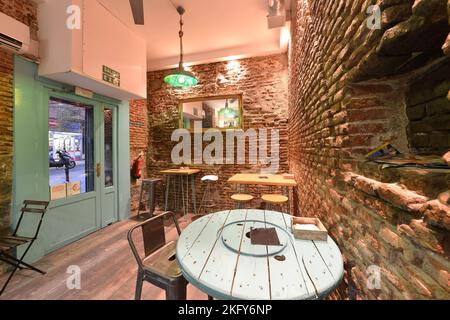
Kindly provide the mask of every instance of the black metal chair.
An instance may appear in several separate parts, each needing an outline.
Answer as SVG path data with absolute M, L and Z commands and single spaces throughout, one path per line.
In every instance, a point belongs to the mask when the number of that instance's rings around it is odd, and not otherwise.
M 25 200 L 23 208 L 21 210 L 21 214 L 16 227 L 12 235 L 3 237 L 0 238 L 0 260 L 13 266 L 13 269 L 4 285 L 3 286 L 0 292 L 0 296 L 3 294 L 10 281 L 18 269 L 28 269 L 45 275 L 45 272 L 31 265 L 24 262 L 23 260 L 38 236 L 43 220 L 45 214 L 50 202 Z M 40 215 L 39 221 L 35 233 L 33 237 L 19 236 L 20 227 L 25 213 L 31 213 Z M 19 258 L 15 257 L 11 253 L 12 250 L 22 245 L 25 245 L 28 244 L 28 246 Z
M 128 233 L 128 239 L 130 247 L 138 265 L 138 271 L 135 295 L 136 301 L 141 299 L 143 281 L 146 281 L 166 291 L 166 300 L 186 300 L 186 288 L 188 283 L 183 276 L 176 260 L 176 241 L 166 242 L 164 223 L 165 216 L 171 216 L 179 236 L 181 232 L 178 222 L 173 212 L 166 212 L 133 227 Z M 140 228 L 142 231 L 144 250 L 144 258 L 142 258 L 137 249 L 133 237 L 134 231 Z

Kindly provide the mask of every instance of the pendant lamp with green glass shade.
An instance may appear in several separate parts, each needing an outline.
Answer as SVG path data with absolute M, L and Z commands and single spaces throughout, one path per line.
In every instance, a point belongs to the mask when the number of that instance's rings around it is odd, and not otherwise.
M 225 128 L 227 127 L 232 128 L 236 126 L 237 126 L 238 122 L 237 117 L 237 113 L 234 109 L 229 106 L 229 102 L 227 98 L 226 102 L 225 107 L 219 110 L 219 121 L 221 125 L 221 127 Z
M 218 114 L 226 119 L 234 119 L 236 116 L 236 111 L 233 109 L 229 107 L 229 102 L 227 98 L 225 108 L 220 109 Z
M 194 86 L 198 84 L 198 79 L 194 75 L 194 74 L 184 69 L 183 64 L 184 55 L 183 48 L 183 35 L 184 37 L 183 28 L 184 23 L 183 20 L 183 14 L 185 13 L 185 9 L 180 5 L 177 9 L 180 16 L 180 30 L 179 34 L 180 40 L 180 60 L 178 69 L 173 70 L 168 74 L 164 78 L 164 82 L 174 87 L 181 88 L 186 88 Z

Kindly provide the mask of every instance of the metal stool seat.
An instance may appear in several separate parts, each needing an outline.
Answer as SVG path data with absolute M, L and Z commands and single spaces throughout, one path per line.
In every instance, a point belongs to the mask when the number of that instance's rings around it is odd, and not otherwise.
M 237 202 L 248 202 L 253 200 L 255 198 L 251 195 L 247 194 L 235 194 L 231 196 L 232 200 L 236 201 Z
M 214 175 L 206 175 L 208 176 L 204 176 L 201 180 L 203 182 L 208 181 L 217 182 L 219 179 L 219 177 Z
M 262 200 L 267 203 L 274 204 L 284 204 L 288 202 L 288 197 L 281 195 L 274 194 L 270 195 L 264 195 L 262 196 Z
M 266 209 L 268 210 L 272 210 L 275 208 L 273 207 L 278 207 L 282 210 L 283 210 L 283 206 L 287 204 L 289 202 L 289 198 L 283 195 L 275 194 L 266 194 L 261 197 L 262 201 L 266 203 Z
M 202 182 L 206 183 L 205 191 L 203 195 L 201 203 L 198 210 L 197 214 L 200 215 L 203 213 L 207 214 L 208 209 L 214 208 L 217 205 L 212 196 L 216 191 L 214 186 L 219 179 L 219 177 L 215 175 L 208 175 L 201 178 Z
M 241 209 L 243 204 L 251 202 L 254 198 L 252 195 L 246 194 L 235 194 L 231 196 L 231 198 L 235 203 L 235 208 L 237 209 Z

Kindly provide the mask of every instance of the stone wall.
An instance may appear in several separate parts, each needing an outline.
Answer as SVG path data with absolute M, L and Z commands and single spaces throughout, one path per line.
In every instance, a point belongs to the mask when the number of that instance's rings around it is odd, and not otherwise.
M 288 170 L 287 134 L 288 83 L 287 56 L 283 54 L 266 57 L 262 57 L 194 66 L 190 69 L 199 79 L 199 85 L 190 89 L 174 89 L 163 83 L 164 71 L 152 72 L 148 73 L 148 102 L 149 143 L 148 147 L 143 145 L 135 149 L 134 157 L 141 151 L 146 152 L 147 172 L 146 176 L 159 176 L 160 170 L 176 167 L 171 160 L 171 152 L 176 143 L 171 141 L 172 132 L 179 127 L 179 101 L 183 99 L 238 94 L 243 94 L 244 129 L 250 129 L 266 128 L 269 130 L 273 128 L 280 130 L 280 171 L 284 172 Z M 243 171 L 259 172 L 259 166 L 248 165 L 217 165 L 211 166 L 205 165 L 195 166 L 202 170 L 202 174 L 217 174 L 220 178 L 218 189 L 220 193 L 215 210 L 230 208 L 233 204 L 229 197 L 234 190 L 226 181 L 234 174 Z M 138 193 L 136 186 L 132 198 L 132 207 L 136 210 Z M 198 179 L 198 196 L 202 195 L 203 187 Z M 162 195 L 159 191 L 159 199 L 161 203 Z
M 407 299 L 450 298 L 450 224 L 450 208 L 446 191 L 450 189 L 450 175 L 448 170 L 428 170 L 413 168 L 384 168 L 380 165 L 364 161 L 366 153 L 382 143 L 390 142 L 403 153 L 413 152 L 407 109 L 411 99 L 410 92 L 418 93 L 416 84 L 428 73 L 435 80 L 438 75 L 428 72 L 445 64 L 449 57 L 444 55 L 442 48 L 449 31 L 446 0 L 341 0 L 337 1 L 317 0 L 294 0 L 290 61 L 289 154 L 290 168 L 299 183 L 295 198 L 296 214 L 320 217 L 343 252 L 346 272 L 342 287 L 333 294 L 331 298 L 370 299 Z M 372 29 L 367 26 L 367 7 L 379 4 L 382 11 L 381 29 Z M 381 286 L 373 289 L 367 281 L 374 279 L 370 271 L 380 269 Z M 448 82 L 450 74 L 444 74 Z M 438 107 L 440 113 L 445 111 Z
M 13 106 L 14 102 L 13 93 L 13 79 L 14 57 L 12 53 L 0 48 L 0 234 L 7 232 L 10 226 L 12 191 L 13 151 Z M 31 37 L 36 40 L 37 38 L 37 19 L 36 4 L 30 0 L 0 0 L 0 12 L 4 13 L 30 26 Z M 0 274 L 2 271 L 2 266 L 0 263 Z

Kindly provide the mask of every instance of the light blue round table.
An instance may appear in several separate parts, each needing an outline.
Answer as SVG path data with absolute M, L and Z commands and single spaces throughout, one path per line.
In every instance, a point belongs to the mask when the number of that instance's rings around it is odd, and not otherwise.
M 343 277 L 344 270 L 341 252 L 333 240 L 329 236 L 327 241 L 296 240 L 291 232 L 291 216 L 280 212 L 242 209 L 217 212 L 196 220 L 183 231 L 177 243 L 177 259 L 184 276 L 191 284 L 212 297 L 225 300 L 237 299 L 242 300 L 292 300 L 324 298 L 338 286 Z M 248 236 L 251 228 L 275 228 L 281 244 L 280 246 L 268 246 L 252 245 Z

